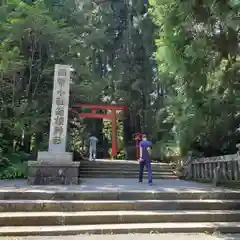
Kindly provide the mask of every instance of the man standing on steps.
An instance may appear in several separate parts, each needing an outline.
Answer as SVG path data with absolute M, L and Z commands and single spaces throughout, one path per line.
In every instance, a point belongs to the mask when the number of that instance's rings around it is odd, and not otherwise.
M 139 183 L 142 183 L 143 178 L 143 174 L 144 166 L 146 166 L 148 173 L 148 181 L 149 185 L 152 185 L 152 171 L 150 158 L 150 154 L 149 154 L 152 144 L 151 142 L 147 140 L 147 138 L 146 134 L 143 134 L 142 136 L 142 140 L 139 145 L 140 149 L 139 169 Z
M 92 133 L 89 139 L 89 146 L 90 144 L 89 149 L 89 159 L 90 161 L 95 160 L 96 160 L 96 145 L 98 141 L 98 140 Z

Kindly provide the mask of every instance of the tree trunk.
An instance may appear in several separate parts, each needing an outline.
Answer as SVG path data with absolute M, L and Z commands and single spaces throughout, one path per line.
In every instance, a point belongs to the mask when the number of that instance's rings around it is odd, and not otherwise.
M 26 153 L 30 153 L 31 151 L 31 135 L 30 134 L 26 134 L 25 132 L 24 136 L 23 145 L 23 151 Z

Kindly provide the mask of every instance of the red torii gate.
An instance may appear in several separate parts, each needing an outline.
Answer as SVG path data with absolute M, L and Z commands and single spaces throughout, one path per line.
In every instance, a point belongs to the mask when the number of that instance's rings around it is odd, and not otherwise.
M 116 157 L 118 152 L 117 139 L 117 121 L 118 117 L 116 111 L 123 111 L 128 109 L 128 107 L 126 106 L 121 105 L 117 105 L 93 104 L 75 104 L 70 110 L 73 112 L 71 113 L 77 114 L 82 118 L 89 118 L 102 119 L 106 119 L 112 121 L 112 156 L 115 157 Z M 86 109 L 91 109 L 91 113 L 87 113 L 83 112 L 79 113 L 78 114 L 77 109 L 81 109 L 79 108 Z M 96 113 L 97 110 L 109 110 L 112 112 L 107 114 Z

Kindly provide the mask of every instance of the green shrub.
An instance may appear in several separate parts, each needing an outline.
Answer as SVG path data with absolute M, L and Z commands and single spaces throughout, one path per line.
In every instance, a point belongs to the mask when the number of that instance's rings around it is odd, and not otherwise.
M 21 178 L 25 178 L 27 174 L 27 168 L 26 157 L 24 154 L 20 153 L 11 153 L 13 154 L 0 155 L 0 179 L 8 179 Z
M 125 154 L 124 150 L 120 150 L 117 155 L 116 158 L 116 159 L 121 160 L 125 159 Z
M 25 178 L 27 175 L 27 163 L 25 162 L 22 163 L 12 164 L 5 168 L 0 171 L 0 179 L 8 179 Z

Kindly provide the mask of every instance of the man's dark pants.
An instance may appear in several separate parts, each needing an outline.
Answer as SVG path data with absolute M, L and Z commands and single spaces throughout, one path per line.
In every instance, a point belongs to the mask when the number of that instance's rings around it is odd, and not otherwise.
M 139 182 L 142 182 L 143 178 L 143 174 L 144 166 L 146 166 L 148 173 L 148 182 L 151 183 L 152 183 L 152 171 L 151 164 L 150 160 L 144 160 L 140 162 L 139 165 L 140 165 L 139 172 Z

